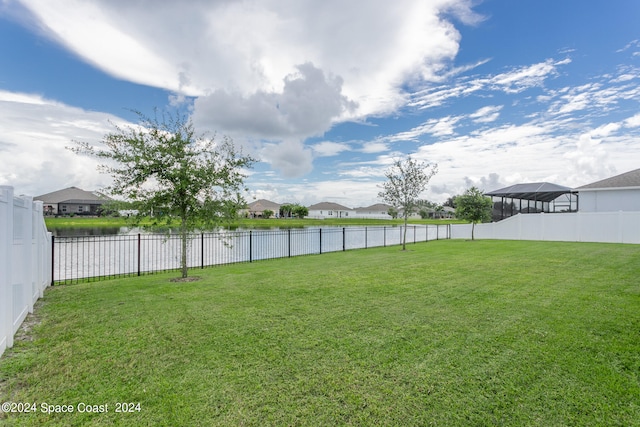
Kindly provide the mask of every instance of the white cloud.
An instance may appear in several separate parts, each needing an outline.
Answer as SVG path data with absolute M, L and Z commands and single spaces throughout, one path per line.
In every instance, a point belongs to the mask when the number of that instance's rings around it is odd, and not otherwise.
M 558 61 L 549 59 L 543 62 L 521 67 L 515 67 L 503 73 L 491 76 L 475 76 L 471 78 L 460 78 L 450 84 L 426 88 L 413 94 L 408 105 L 422 109 L 433 108 L 444 104 L 451 99 L 469 96 L 480 91 L 496 91 L 511 94 L 517 94 L 533 87 L 540 87 L 544 85 L 545 80 L 558 75 L 558 67 L 570 63 L 568 59 Z
M 557 74 L 557 67 L 571 62 L 567 59 L 559 61 L 549 59 L 544 62 L 539 63 L 514 69 L 508 72 L 497 75 L 489 79 L 489 84 L 499 90 L 502 90 L 508 93 L 518 93 L 529 88 L 542 85 L 546 79 Z
M 261 159 L 269 163 L 276 169 L 280 171 L 284 177 L 293 178 L 302 176 L 310 172 L 313 168 L 312 162 L 313 158 L 313 154 L 311 149 L 305 147 L 303 143 L 298 140 L 288 139 L 278 143 L 269 143 L 265 144 L 261 152 Z
M 640 127 L 640 113 L 639 113 L 635 115 L 631 117 L 630 117 L 624 121 L 624 125 L 629 128 Z
M 237 92 L 231 93 L 222 90 L 218 90 L 209 95 L 199 97 L 194 104 L 194 122 L 201 127 L 218 130 L 229 133 L 266 138 L 284 138 L 295 137 L 302 138 L 322 134 L 330 128 L 334 120 L 342 116 L 345 111 L 352 110 L 357 106 L 341 94 L 342 80 L 338 77 L 326 77 L 323 71 L 308 63 L 297 66 L 298 72 L 285 77 L 282 93 L 259 91 L 246 97 Z
M 455 134 L 455 125 L 463 118 L 459 116 L 447 116 L 437 119 L 431 119 L 418 126 L 413 128 L 408 131 L 402 132 L 388 137 L 387 139 L 392 142 L 399 141 L 417 141 L 420 136 L 428 134 L 438 137 L 447 136 Z
M 474 122 L 479 123 L 489 123 L 494 121 L 498 119 L 501 110 L 504 106 L 487 106 L 479 109 L 475 112 L 469 115 L 473 120 Z
M 149 0 L 114 2 L 106 0 L 60 0 L 54 3 L 46 0 L 21 0 L 38 21 L 44 32 L 90 63 L 119 78 L 197 96 L 220 91 L 239 94 L 244 100 L 257 93 L 281 92 L 284 78 L 300 64 L 312 63 L 323 72 L 344 78 L 344 95 L 358 103 L 359 111 L 345 112 L 357 116 L 393 111 L 405 99 L 401 87 L 406 82 L 436 79 L 458 52 L 460 34 L 446 17 L 455 17 L 468 24 L 476 24 L 481 18 L 471 10 L 471 0 L 398 0 L 394 2 L 372 0 L 364 4 L 330 0 L 319 2 L 292 0 L 185 2 L 158 4 Z
M 321 157 L 329 157 L 338 155 L 343 152 L 352 150 L 349 144 L 332 142 L 330 141 L 324 141 L 319 143 L 311 145 L 316 156 Z
M 89 112 L 46 99 L 38 95 L 0 91 L 0 128 L 4 130 L 0 136 L 0 150 L 3 166 L 0 170 L 0 185 L 12 185 L 18 193 L 28 194 L 33 196 L 71 186 L 78 186 L 87 190 L 95 190 L 108 184 L 111 179 L 107 176 L 96 173 L 98 163 L 95 159 L 78 156 L 65 148 L 72 145 L 74 140 L 99 143 L 105 133 L 114 130 L 109 121 L 120 124 L 123 120 L 103 113 Z
M 597 128 L 588 133 L 592 137 L 606 137 L 619 130 L 623 126 L 619 123 L 607 123 L 607 124 L 600 126 Z
M 359 151 L 370 154 L 385 152 L 389 151 L 389 147 L 387 143 L 383 141 L 372 141 L 370 142 L 366 142 L 362 143 L 362 147 Z

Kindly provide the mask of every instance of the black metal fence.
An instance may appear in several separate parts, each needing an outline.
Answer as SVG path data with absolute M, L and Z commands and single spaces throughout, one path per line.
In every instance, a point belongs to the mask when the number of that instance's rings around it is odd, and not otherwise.
M 188 268 L 202 268 L 210 266 L 333 252 L 401 244 L 404 231 L 404 226 L 344 227 L 235 231 L 223 231 L 212 233 L 190 234 L 187 257 Z M 74 237 L 54 237 L 52 243 L 52 283 L 72 283 L 81 280 L 102 280 L 110 278 L 147 274 L 180 268 L 181 241 L 179 234 L 130 234 L 124 235 Z M 452 232 L 449 225 L 412 225 L 407 227 L 407 244 L 449 238 Z

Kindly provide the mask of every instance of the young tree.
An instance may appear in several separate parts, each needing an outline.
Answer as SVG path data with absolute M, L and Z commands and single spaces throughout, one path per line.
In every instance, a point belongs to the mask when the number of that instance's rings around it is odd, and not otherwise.
M 393 164 L 385 173 L 387 180 L 382 186 L 382 190 L 378 195 L 384 202 L 402 210 L 402 214 L 404 219 L 403 250 L 406 250 L 406 238 L 408 218 L 417 205 L 418 197 L 426 188 L 430 180 L 437 172 L 437 164 L 429 164 L 416 161 L 409 156 L 404 160 L 395 160 Z
M 168 225 L 178 219 L 181 239 L 181 278 L 187 278 L 187 245 L 190 233 L 197 228 L 211 229 L 236 216 L 238 209 L 245 204 L 240 194 L 244 179 L 243 168 L 251 167 L 254 159 L 237 151 L 232 140 L 226 137 L 219 141 L 196 132 L 192 121 L 184 115 L 163 114 L 161 119 L 148 117 L 136 111 L 140 121 L 139 125 L 122 127 L 114 125 L 115 131 L 104 136 L 102 143 L 107 148 L 98 148 L 88 143 L 75 141 L 71 151 L 105 160 L 101 170 L 112 175 L 114 183 L 105 189 L 111 194 L 132 202 L 138 212 L 134 217 L 135 223 L 151 215 L 155 226 Z
M 474 240 L 474 229 L 476 223 L 486 222 L 491 219 L 491 213 L 492 203 L 491 198 L 484 196 L 482 191 L 475 187 L 468 188 L 463 195 L 456 196 L 455 200 L 456 208 L 456 217 L 472 222 L 472 240 Z
M 308 208 L 305 207 L 297 203 L 292 204 L 284 204 L 279 207 L 283 217 L 296 217 L 301 219 L 308 215 Z
M 295 206 L 294 204 L 284 204 L 280 206 L 280 216 L 284 218 L 287 218 L 292 217 Z
M 297 204 L 295 204 L 292 211 L 292 214 L 296 216 L 297 218 L 302 219 L 309 214 L 308 208 L 304 206 Z

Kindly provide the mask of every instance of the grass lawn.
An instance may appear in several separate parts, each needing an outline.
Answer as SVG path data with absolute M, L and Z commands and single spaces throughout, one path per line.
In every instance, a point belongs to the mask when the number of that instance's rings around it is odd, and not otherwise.
M 35 402 L 36 413 L 0 414 L 0 424 L 64 426 L 105 425 L 168 426 L 263 425 L 516 426 L 640 426 L 640 245 L 450 240 L 410 245 L 405 253 L 396 246 L 192 270 L 202 280 L 188 283 L 170 283 L 173 273 L 49 288 L 36 311 L 37 321 L 0 360 L 0 401 Z M 72 405 L 73 413 L 42 413 L 43 405 Z M 106 413 L 80 413 L 83 404 L 108 405 Z M 116 412 L 118 402 L 133 402 L 133 412 Z

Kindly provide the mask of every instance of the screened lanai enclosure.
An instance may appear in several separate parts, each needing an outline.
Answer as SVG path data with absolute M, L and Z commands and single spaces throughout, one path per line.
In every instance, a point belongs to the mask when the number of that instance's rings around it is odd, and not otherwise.
M 576 212 L 578 209 L 578 194 L 570 188 L 547 182 L 542 182 L 538 183 L 530 183 L 518 184 L 507 187 L 486 193 L 484 195 L 492 197 L 493 204 L 492 217 L 492 221 L 498 221 L 520 213 L 539 213 Z

